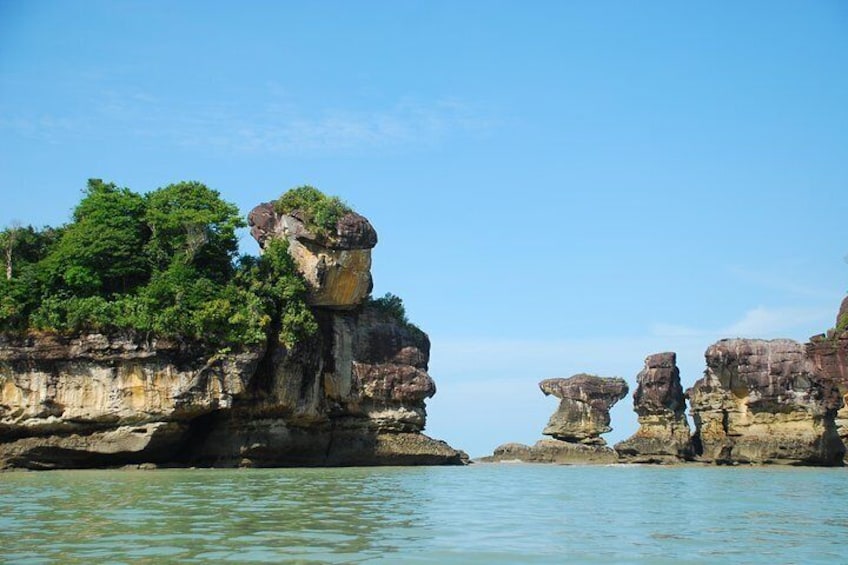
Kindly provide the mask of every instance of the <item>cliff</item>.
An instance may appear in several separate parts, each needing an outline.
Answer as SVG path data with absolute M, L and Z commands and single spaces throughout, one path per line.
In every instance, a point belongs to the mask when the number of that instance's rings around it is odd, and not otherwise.
M 262 205 L 251 213 L 254 234 L 262 245 L 274 238 L 286 238 L 293 258 L 310 287 L 309 297 L 318 332 L 288 348 L 271 331 L 266 345 L 219 351 L 197 342 L 161 339 L 132 332 L 86 333 L 70 336 L 28 334 L 0 337 L 0 466 L 38 469 L 109 466 L 141 463 L 238 466 L 430 464 L 462 464 L 465 455 L 421 433 L 426 423 L 425 401 L 437 391 L 427 372 L 430 346 L 427 334 L 365 301 L 371 287 L 369 250 L 376 242 L 376 233 L 364 217 L 351 213 L 340 218 L 330 238 L 316 236 L 298 217 L 278 214 Z
M 836 321 L 835 328 L 828 333 L 812 337 L 806 345 L 806 354 L 812 361 L 817 371 L 824 375 L 833 382 L 843 400 L 842 405 L 837 412 L 835 421 L 838 432 L 844 443 L 848 444 L 848 296 L 842 302 Z
M 841 463 L 845 449 L 836 432 L 834 417 L 841 404 L 839 392 L 831 380 L 817 371 L 802 345 L 790 340 L 773 340 L 723 339 L 706 350 L 707 371 L 687 392 L 696 426 L 694 445 L 701 461 L 719 463 L 772 463 L 822 465 L 836 465 Z

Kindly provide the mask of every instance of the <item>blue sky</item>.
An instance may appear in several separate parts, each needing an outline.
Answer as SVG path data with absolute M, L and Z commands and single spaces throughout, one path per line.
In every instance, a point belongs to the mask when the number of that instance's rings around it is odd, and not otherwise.
M 677 350 L 685 387 L 701 376 L 705 348 L 719 337 L 790 337 L 801 341 L 832 326 L 839 302 L 848 288 L 848 103 L 848 4 L 838 1 L 782 2 L 81 2 L 0 0 L 0 226 L 14 222 L 55 225 L 67 221 L 87 178 L 98 177 L 144 192 L 179 180 L 201 180 L 245 212 L 294 186 L 308 183 L 340 196 L 372 220 L 381 239 L 374 253 L 375 295 L 390 291 L 404 297 L 410 317 L 432 337 L 431 373 L 440 391 L 429 403 L 428 433 L 479 456 L 505 441 L 534 442 L 557 403 L 537 390 L 540 379 L 583 372 L 625 377 L 632 385 L 646 355 Z M 610 443 L 628 437 L 636 428 L 630 397 L 615 407 Z M 246 233 L 241 245 L 246 253 L 259 251 Z

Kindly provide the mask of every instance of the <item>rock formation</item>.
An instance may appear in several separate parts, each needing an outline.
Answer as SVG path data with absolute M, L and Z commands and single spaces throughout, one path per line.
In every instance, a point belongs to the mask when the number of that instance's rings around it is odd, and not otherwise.
M 618 462 L 618 457 L 614 451 L 607 447 L 569 442 L 553 439 L 541 439 L 531 446 L 519 443 L 509 443 L 498 446 L 494 451 L 493 455 L 481 458 L 479 462 L 516 462 L 572 465 L 601 464 L 613 464 Z
M 839 392 L 833 382 L 818 372 L 801 344 L 790 340 L 774 340 L 731 339 L 720 341 L 708 348 L 705 355 L 707 364 L 705 375 L 687 393 L 696 427 L 694 445 L 700 460 L 724 464 L 747 463 L 768 463 L 834 465 L 841 463 L 845 449 L 836 432 L 834 417 L 841 404 Z
M 615 445 L 615 449 L 623 460 L 638 463 L 675 463 L 692 457 L 690 430 L 685 414 L 686 408 L 675 352 L 653 354 L 646 358 L 644 368 L 637 374 L 637 388 L 633 396 L 634 410 L 637 414 L 640 427 L 632 437 Z
M 817 371 L 825 376 L 835 384 L 843 400 L 842 406 L 838 411 L 836 417 L 837 430 L 844 443 L 848 444 L 848 296 L 842 302 L 841 307 L 837 316 L 835 328 L 827 333 L 812 337 L 806 345 L 806 351 L 808 356 L 812 361 Z
M 425 423 L 425 400 L 435 394 L 435 384 L 427 373 L 430 344 L 426 333 L 370 305 L 361 305 L 370 289 L 370 250 L 377 238 L 366 218 L 350 213 L 339 220 L 335 234 L 329 238 L 311 232 L 294 216 L 279 216 L 265 204 L 250 213 L 254 235 L 263 247 L 271 237 L 287 237 L 289 248 L 311 285 L 313 311 L 320 330 L 313 337 L 287 349 L 272 335 L 264 346 L 223 353 L 199 345 L 132 334 L 119 335 L 85 334 L 72 337 L 37 335 L 0 337 L 0 467 L 55 468 L 106 466 L 147 463 L 193 465 L 252 466 L 412 464 L 461 464 L 466 455 L 422 434 Z
M 617 401 L 626 396 L 628 389 L 626 382 L 619 378 L 606 378 L 583 374 L 578 374 L 566 379 L 562 378 L 546 379 L 538 384 L 544 395 L 553 395 L 561 400 L 558 409 L 551 417 L 542 434 L 554 436 L 554 439 L 541 440 L 532 446 L 515 443 L 504 444 L 496 448 L 492 456 L 481 458 L 483 462 L 519 461 L 540 463 L 583 464 L 596 464 L 615 463 L 618 459 L 616 453 L 607 446 L 600 434 L 611 431 L 609 410 Z
M 591 445 L 607 445 L 600 434 L 611 431 L 609 411 L 614 404 L 628 394 L 628 384 L 621 378 L 605 378 L 584 374 L 578 374 L 566 379 L 562 378 L 547 379 L 538 384 L 544 395 L 553 395 L 561 400 L 558 409 L 551 417 L 542 433 L 563 441 Z
M 288 243 L 288 250 L 310 288 L 310 304 L 317 306 L 340 309 L 350 309 L 362 303 L 372 290 L 371 265 L 371 249 L 377 244 L 377 234 L 366 218 L 354 212 L 348 212 L 338 221 L 336 232 L 328 235 L 309 227 L 295 211 L 290 214 L 277 214 L 272 203 L 268 202 L 255 207 L 248 216 L 251 233 L 263 250 L 271 239 L 285 239 Z

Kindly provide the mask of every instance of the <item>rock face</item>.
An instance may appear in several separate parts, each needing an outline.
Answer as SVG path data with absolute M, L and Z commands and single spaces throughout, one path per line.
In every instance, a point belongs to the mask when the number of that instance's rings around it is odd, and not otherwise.
M 726 464 L 745 463 L 774 463 L 820 465 L 841 464 L 845 449 L 837 434 L 834 419 L 841 402 L 839 392 L 833 382 L 817 371 L 814 363 L 806 356 L 803 345 L 790 340 L 765 340 L 731 339 L 720 341 L 708 348 L 705 355 L 707 364 L 706 375 L 687 391 L 697 431 L 694 438 L 696 452 L 702 461 Z
M 310 303 L 316 306 L 340 309 L 351 309 L 362 303 L 372 290 L 371 265 L 371 249 L 377 244 L 377 234 L 366 218 L 351 211 L 338 220 L 335 233 L 326 235 L 308 227 L 296 211 L 285 215 L 277 214 L 272 203 L 263 203 L 252 210 L 248 217 L 251 233 L 263 250 L 269 241 L 276 239 L 285 239 L 288 243 L 288 249 L 310 289 Z
M 844 443 L 848 444 L 848 321 L 848 296 L 842 302 L 836 322 L 836 329 L 832 330 L 825 335 L 813 336 L 806 345 L 807 355 L 812 361 L 817 371 L 832 381 L 838 389 L 843 401 L 842 406 L 838 411 L 836 417 L 837 430 Z
M 563 441 L 604 446 L 605 442 L 600 436 L 604 433 L 611 431 L 609 411 L 614 404 L 628 394 L 628 384 L 621 378 L 606 378 L 584 374 L 580 374 L 567 378 L 546 379 L 538 385 L 545 395 L 552 395 L 562 400 L 557 410 L 552 416 L 542 433 Z
M 107 336 L 100 334 L 87 334 L 73 338 L 46 336 L 18 338 L 0 337 L 0 466 L 22 466 L 37 468 L 95 466 L 113 461 L 137 462 L 174 459 L 187 436 L 192 419 L 214 411 L 230 409 L 238 396 L 244 393 L 263 353 L 263 348 L 223 355 L 212 355 L 192 347 L 166 340 L 145 340 L 138 336 Z
M 676 354 L 672 352 L 653 354 L 646 358 L 644 367 L 637 377 L 637 388 L 633 396 L 634 410 L 638 414 L 639 430 L 630 438 L 615 445 L 615 449 L 623 459 L 633 462 L 644 463 L 672 463 L 693 458 L 689 426 L 685 414 L 685 397 L 681 384 L 679 370 L 676 364 Z
M 618 462 L 618 457 L 612 449 L 601 446 L 569 442 L 553 439 L 543 439 L 530 446 L 518 443 L 507 443 L 496 448 L 492 456 L 481 458 L 479 462 L 515 462 L 561 464 L 569 465 L 580 464 L 612 464 Z
M 338 269 L 323 277 L 315 291 L 315 303 L 332 307 L 312 307 L 320 331 L 288 350 L 271 335 L 266 346 L 221 354 L 196 344 L 151 339 L 138 335 L 86 334 L 68 338 L 46 335 L 0 336 L 0 467 L 23 467 L 37 469 L 112 466 L 142 463 L 217 466 L 270 466 L 462 464 L 468 456 L 422 434 L 426 420 L 425 401 L 437 391 L 428 371 L 430 344 L 427 334 L 369 305 L 357 306 L 370 279 L 368 249 L 377 239 L 366 219 L 350 214 L 341 220 L 334 241 Z M 278 218 L 264 206 L 253 211 L 254 232 L 262 245 L 280 233 L 306 250 L 328 249 L 298 230 L 296 218 Z M 363 253 L 351 278 L 345 272 L 347 251 Z

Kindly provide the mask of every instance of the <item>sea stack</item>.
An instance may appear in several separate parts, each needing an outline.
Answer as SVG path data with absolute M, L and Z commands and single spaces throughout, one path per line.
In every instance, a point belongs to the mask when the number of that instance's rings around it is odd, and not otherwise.
M 845 448 L 836 431 L 835 415 L 842 402 L 838 389 L 832 380 L 818 372 L 813 361 L 808 358 L 802 345 L 792 340 L 725 339 L 711 345 L 705 353 L 707 368 L 704 377 L 696 382 L 687 392 L 697 430 L 693 440 L 698 460 L 720 464 L 767 463 L 806 465 L 838 465 L 842 463 Z
M 543 433 L 554 438 L 541 440 L 532 446 L 515 443 L 504 444 L 496 448 L 492 456 L 482 459 L 487 462 L 508 461 L 515 460 L 538 463 L 583 464 L 603 464 L 614 463 L 619 459 L 614 450 L 608 447 L 601 434 L 611 431 L 609 411 L 614 404 L 628 394 L 628 385 L 623 379 L 601 377 L 585 374 L 580 374 L 567 378 L 546 379 L 538 384 L 544 395 L 553 395 L 561 400 L 558 408 L 551 417 Z
M 560 399 L 559 407 L 551 417 L 542 434 L 567 442 L 602 446 L 607 445 L 601 434 L 611 431 L 609 411 L 614 404 L 628 394 L 628 384 L 621 378 L 606 378 L 585 374 L 579 374 L 568 378 L 560 378 L 546 379 L 538 384 L 544 395 L 552 395 Z
M 689 427 L 685 413 L 686 409 L 685 398 L 676 361 L 676 354 L 672 352 L 652 354 L 645 359 L 644 369 L 637 374 L 637 388 L 633 396 L 634 410 L 637 414 L 640 427 L 632 437 L 615 445 L 615 449 L 624 461 L 636 463 L 656 463 L 660 464 L 673 463 L 691 459 L 693 454 Z

